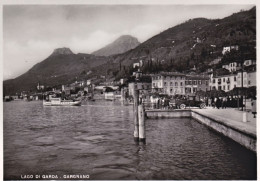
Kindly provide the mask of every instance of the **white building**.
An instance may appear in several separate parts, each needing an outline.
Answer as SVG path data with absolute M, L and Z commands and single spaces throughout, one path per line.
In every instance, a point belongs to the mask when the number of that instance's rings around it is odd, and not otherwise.
M 228 70 L 230 71 L 228 72 L 233 72 L 241 69 L 241 64 L 237 62 L 230 62 L 232 63 L 222 65 L 222 68 L 224 68 Z
M 231 90 L 236 87 L 237 87 L 237 75 L 235 74 L 224 75 L 218 76 L 214 76 L 214 78 L 212 73 L 210 77 L 210 81 L 209 86 L 210 84 L 210 90 L 225 90 L 223 91 L 227 92 Z
M 210 79 L 210 90 L 222 90 L 226 92 L 230 91 L 231 90 L 236 87 L 242 87 L 242 72 L 241 70 L 232 74 L 226 75 L 217 76 L 213 76 L 213 74 L 211 74 Z M 247 87 L 256 86 L 256 72 L 254 68 L 253 70 L 251 70 L 243 71 L 243 87 Z
M 254 60 L 245 60 L 244 62 L 244 66 L 246 66 L 255 65 L 256 63 L 256 61 Z
M 170 72 L 166 73 L 163 73 L 152 76 L 152 89 L 154 92 L 158 92 L 170 95 L 177 95 L 175 94 L 181 95 L 185 95 L 185 75 L 180 73 Z
M 140 63 L 138 61 L 137 63 L 133 63 L 133 68 L 140 67 Z
M 87 80 L 87 85 L 89 85 L 93 82 L 90 80 L 91 79 Z
M 229 52 L 234 49 L 234 50 L 238 50 L 239 46 L 238 48 L 238 45 L 235 45 L 231 46 L 223 47 L 222 53 L 223 55 L 227 53 L 228 52 Z

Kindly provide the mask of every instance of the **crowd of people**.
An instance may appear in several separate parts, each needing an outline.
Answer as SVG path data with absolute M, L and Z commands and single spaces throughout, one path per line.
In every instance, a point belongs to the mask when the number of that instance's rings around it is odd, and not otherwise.
M 207 102 L 207 106 L 219 109 L 219 108 L 226 109 L 228 107 L 239 107 L 237 106 L 242 107 L 243 105 L 243 100 L 241 96 L 240 98 L 238 97 L 234 98 L 230 96 L 226 97 L 214 97 L 208 98 L 206 104 Z

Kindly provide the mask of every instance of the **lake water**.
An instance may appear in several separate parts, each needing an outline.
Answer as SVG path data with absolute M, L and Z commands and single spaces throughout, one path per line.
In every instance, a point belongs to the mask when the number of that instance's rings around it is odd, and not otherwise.
M 246 149 L 228 138 L 224 137 L 192 119 L 183 118 L 177 119 L 147 119 L 146 124 L 146 145 L 135 143 L 133 139 L 133 113 L 132 106 L 123 106 L 119 103 L 111 102 L 90 102 L 78 107 L 43 107 L 41 101 L 26 102 L 22 101 L 4 102 L 4 179 L 21 179 L 21 175 L 29 174 L 38 175 L 58 175 L 59 179 L 63 179 L 63 175 L 74 174 L 89 175 L 91 179 L 201 179 L 256 179 L 256 154 Z

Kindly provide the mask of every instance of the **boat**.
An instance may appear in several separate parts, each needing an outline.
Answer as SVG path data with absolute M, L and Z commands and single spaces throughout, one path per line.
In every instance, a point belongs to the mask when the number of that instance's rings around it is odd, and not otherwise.
M 43 101 L 43 105 L 46 106 L 79 106 L 81 105 L 81 101 L 69 100 L 63 100 L 60 98 L 51 98 L 47 101 Z

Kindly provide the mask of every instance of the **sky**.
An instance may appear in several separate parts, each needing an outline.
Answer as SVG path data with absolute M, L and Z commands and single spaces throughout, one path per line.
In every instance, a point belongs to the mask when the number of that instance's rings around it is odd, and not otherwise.
M 184 22 L 189 19 L 200 17 L 211 19 L 223 18 L 241 10 L 247 10 L 253 7 L 253 5 L 236 5 L 231 5 L 3 5 L 3 76 L 4 80 L 14 78 L 28 71 L 32 66 L 48 57 L 52 53 L 55 48 L 68 47 L 75 53 L 90 53 L 101 48 L 110 43 L 122 35 L 131 35 L 137 38 L 141 43 L 155 35 L 171 27 Z

